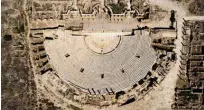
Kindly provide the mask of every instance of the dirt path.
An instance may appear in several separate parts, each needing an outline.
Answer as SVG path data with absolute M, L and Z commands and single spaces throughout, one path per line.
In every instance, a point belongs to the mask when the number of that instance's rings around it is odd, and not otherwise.
M 30 29 L 31 26 L 30 25 L 28 12 L 26 12 L 26 9 L 27 5 L 26 7 L 28 0 L 24 0 L 23 3 L 23 8 L 25 15 L 25 19 L 26 21 L 24 22 L 27 22 L 27 31 L 26 29 L 27 32 L 26 39 L 28 46 L 29 55 L 32 69 L 31 71 L 34 73 L 34 79 L 33 80 L 35 81 L 36 89 L 36 93 L 38 89 L 38 87 L 37 80 L 38 82 L 35 72 L 36 69 L 35 68 L 34 61 L 32 59 L 32 51 L 29 50 L 31 50 L 31 46 L 30 43 L 31 45 L 30 36 L 30 32 L 31 34 Z M 36 100 L 38 100 L 38 95 L 36 95 Z M 37 103 L 38 105 L 38 102 Z

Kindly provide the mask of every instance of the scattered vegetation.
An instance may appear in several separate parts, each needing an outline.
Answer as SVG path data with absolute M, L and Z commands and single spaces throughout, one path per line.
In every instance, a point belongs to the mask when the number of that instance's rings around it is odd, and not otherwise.
M 116 4 L 112 3 L 111 5 L 110 3 L 110 6 L 114 14 L 120 14 L 124 12 L 125 6 L 124 4 L 120 3 Z
M 188 85 L 187 77 L 182 77 L 182 79 L 178 79 L 176 83 L 176 87 L 181 88 L 186 88 Z
M 14 32 L 18 33 L 25 32 L 24 25 L 25 24 L 21 24 L 18 26 L 14 27 Z
M 7 34 L 3 36 L 3 38 L 5 41 L 9 41 L 12 40 L 12 36 L 8 34 Z
M 71 110 L 82 110 L 82 109 L 71 104 L 66 107 L 73 109 Z
M 189 8 L 190 13 L 197 15 L 203 16 L 204 14 L 204 0 L 193 0 L 189 5 L 188 10 Z
M 1 63 L 2 67 L 1 72 L 2 72 L 1 77 L 2 78 L 1 85 L 2 91 L 1 96 L 2 100 L 2 110 L 31 110 L 36 109 L 36 95 L 37 97 L 36 90 L 36 86 L 34 80 L 33 74 L 30 68 L 29 61 L 29 57 L 27 52 L 27 46 L 25 42 L 26 39 L 21 39 L 25 37 L 24 22 L 24 16 L 22 16 L 22 9 L 23 1 L 21 0 L 2 0 L 1 3 L 3 4 L 1 10 L 2 8 L 2 23 L 2 27 L 1 31 L 2 33 L 1 40 L 2 38 L 1 51 L 2 56 L 1 59 Z M 17 48 L 19 47 L 26 47 L 24 48 Z
M 143 10 L 140 8 L 143 8 L 143 3 L 144 5 L 145 0 L 131 0 L 131 5 L 132 3 L 131 9 L 134 10 L 140 10 L 138 11 Z
M 39 105 L 39 110 L 60 110 L 63 108 L 55 106 L 53 102 L 49 102 L 51 101 L 48 99 L 39 99 L 39 102 L 41 102 Z

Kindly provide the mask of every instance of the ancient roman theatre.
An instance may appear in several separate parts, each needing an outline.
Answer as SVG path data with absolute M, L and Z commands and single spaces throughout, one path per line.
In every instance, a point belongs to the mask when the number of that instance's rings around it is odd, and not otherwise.
M 175 47 L 174 42 L 177 38 L 175 18 L 175 11 L 171 10 L 162 10 L 156 6 L 151 6 L 148 1 L 132 3 L 128 2 L 117 4 L 112 1 L 106 0 L 99 1 L 95 0 L 87 2 L 84 0 L 78 0 L 74 1 L 68 0 L 52 0 L 52 2 L 45 0 L 40 0 L 38 1 L 33 1 L 30 5 L 30 13 L 28 17 L 29 25 L 30 26 L 28 36 L 29 46 L 33 70 L 35 73 L 35 79 L 37 86 L 38 95 L 39 99 L 43 97 L 49 97 L 49 99 L 57 103 L 62 103 L 68 108 L 81 108 L 89 106 L 94 107 L 121 106 L 135 101 L 139 101 L 165 79 L 176 59 L 176 55 L 173 50 Z M 159 13 L 161 17 L 156 17 Z

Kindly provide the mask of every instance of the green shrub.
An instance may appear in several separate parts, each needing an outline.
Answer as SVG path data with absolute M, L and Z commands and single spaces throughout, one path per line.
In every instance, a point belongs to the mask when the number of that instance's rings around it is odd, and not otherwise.
M 121 3 L 117 4 L 112 3 L 111 5 L 110 3 L 110 7 L 111 7 L 113 13 L 115 14 L 119 14 L 123 13 L 125 6 L 125 5 Z
M 17 34 L 18 33 L 25 32 L 24 25 L 25 24 L 20 24 L 20 25 L 15 27 L 14 30 Z
M 12 40 L 12 36 L 7 34 L 3 36 L 3 38 L 5 41 L 9 41 Z
M 191 13 L 196 15 L 200 15 L 201 16 L 202 15 L 203 17 L 204 13 L 204 0 L 194 0 L 194 1 L 190 3 L 188 8 L 190 12 Z

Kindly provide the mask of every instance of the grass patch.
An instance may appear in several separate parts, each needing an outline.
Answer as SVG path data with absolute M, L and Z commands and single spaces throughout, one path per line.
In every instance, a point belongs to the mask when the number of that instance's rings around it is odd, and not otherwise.
M 125 5 L 121 3 L 116 4 L 112 3 L 111 5 L 110 3 L 110 6 L 112 10 L 113 13 L 116 14 L 120 14 L 124 12 Z

